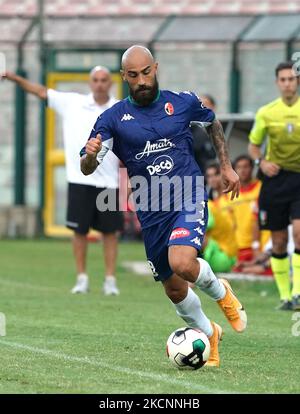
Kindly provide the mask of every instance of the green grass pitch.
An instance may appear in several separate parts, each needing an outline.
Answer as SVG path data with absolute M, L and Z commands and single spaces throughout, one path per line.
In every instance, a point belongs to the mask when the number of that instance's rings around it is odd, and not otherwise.
M 126 260 L 145 260 L 143 244 L 129 243 L 120 245 L 118 272 L 121 295 L 117 297 L 104 297 L 100 291 L 103 279 L 102 248 L 99 244 L 90 244 L 89 259 L 89 272 L 91 280 L 91 292 L 87 295 L 71 295 L 69 291 L 74 282 L 74 268 L 70 243 L 66 241 L 45 240 L 25 241 L 0 241 L 1 262 L 0 273 L 0 311 L 7 316 L 7 335 L 0 338 L 0 393 L 200 393 L 300 393 L 300 336 L 292 336 L 293 313 L 274 311 L 278 298 L 274 284 L 269 282 L 232 282 L 248 313 L 248 330 L 243 334 L 236 334 L 227 323 L 216 304 L 203 294 L 200 294 L 203 306 L 208 316 L 222 325 L 226 332 L 220 348 L 221 360 L 221 369 L 206 368 L 196 371 L 178 371 L 170 365 L 165 352 L 166 340 L 172 331 L 184 325 L 183 321 L 177 317 L 161 286 L 150 278 L 135 275 L 123 269 L 121 263 Z

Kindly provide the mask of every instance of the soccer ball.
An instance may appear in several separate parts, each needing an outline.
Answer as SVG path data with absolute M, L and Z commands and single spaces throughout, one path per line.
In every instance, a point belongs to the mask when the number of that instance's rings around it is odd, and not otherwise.
M 203 332 L 198 329 L 187 327 L 186 327 L 175 330 L 169 337 L 167 341 L 167 355 L 172 364 L 181 369 L 200 369 L 207 361 L 210 354 L 210 343 L 208 337 Z

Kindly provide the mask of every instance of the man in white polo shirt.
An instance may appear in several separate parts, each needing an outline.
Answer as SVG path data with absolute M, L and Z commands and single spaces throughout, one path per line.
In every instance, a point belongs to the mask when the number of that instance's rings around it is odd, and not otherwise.
M 89 289 L 89 282 L 86 270 L 87 240 L 86 235 L 91 227 L 103 233 L 103 243 L 105 270 L 105 278 L 103 289 L 105 295 L 118 295 L 119 291 L 116 284 L 115 271 L 117 255 L 117 233 L 123 229 L 123 214 L 118 211 L 108 211 L 100 212 L 96 206 L 96 199 L 99 193 L 105 189 L 118 192 L 118 172 L 119 160 L 111 151 L 101 166 L 92 175 L 84 176 L 81 171 L 78 155 L 97 117 L 103 112 L 115 104 L 117 100 L 109 94 L 112 84 L 112 80 L 109 70 L 101 66 L 97 66 L 91 70 L 89 84 L 92 93 L 85 95 L 77 93 L 63 92 L 45 88 L 45 86 L 33 83 L 10 72 L 6 72 L 3 77 L 16 83 L 26 91 L 35 95 L 41 99 L 47 100 L 49 107 L 54 109 L 62 118 L 65 155 L 66 159 L 66 170 L 68 185 L 67 227 L 74 231 L 73 246 L 77 272 L 77 281 L 71 293 L 87 293 Z

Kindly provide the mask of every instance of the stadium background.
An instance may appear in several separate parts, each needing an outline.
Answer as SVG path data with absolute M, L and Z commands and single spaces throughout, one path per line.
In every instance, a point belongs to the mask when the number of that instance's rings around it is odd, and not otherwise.
M 160 87 L 175 90 L 193 90 L 198 93 L 211 93 L 218 102 L 217 112 L 223 121 L 232 156 L 245 152 L 248 132 L 257 108 L 276 97 L 276 89 L 273 76 L 274 67 L 279 61 L 289 57 L 300 48 L 300 1 L 247 1 L 208 0 L 199 2 L 194 0 L 155 0 L 150 2 L 143 0 L 90 0 L 83 2 L 72 0 L 63 0 L 39 2 L 34 0 L 10 1 L 0 0 L 0 51 L 6 55 L 8 70 L 19 72 L 34 81 L 45 82 L 62 90 L 86 91 L 86 73 L 96 64 L 107 65 L 115 74 L 116 94 L 120 97 L 126 94 L 118 75 L 120 56 L 123 50 L 134 43 L 143 44 L 151 48 L 160 65 Z M 64 234 L 65 198 L 64 161 L 59 119 L 55 119 L 53 113 L 47 114 L 39 100 L 31 96 L 26 96 L 10 82 L 5 82 L 1 85 L 0 106 L 1 119 L 0 128 L 1 143 L 0 152 L 0 236 L 34 235 L 41 230 L 37 225 L 43 217 L 42 212 L 46 205 L 45 225 L 46 234 Z M 45 17 L 39 26 L 39 13 Z

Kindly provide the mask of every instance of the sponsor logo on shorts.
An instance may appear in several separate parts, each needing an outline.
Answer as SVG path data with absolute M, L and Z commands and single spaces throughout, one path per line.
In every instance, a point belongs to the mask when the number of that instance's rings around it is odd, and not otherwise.
M 173 168 L 174 167 L 174 163 L 173 159 L 169 156 L 165 155 L 161 155 L 154 160 L 152 165 L 147 166 L 147 169 L 151 177 L 155 174 L 160 175 L 165 175 L 169 173 Z
M 179 238 L 188 237 L 190 235 L 190 231 L 188 229 L 182 228 L 177 228 L 173 230 L 170 237 L 170 240 L 174 240 Z

